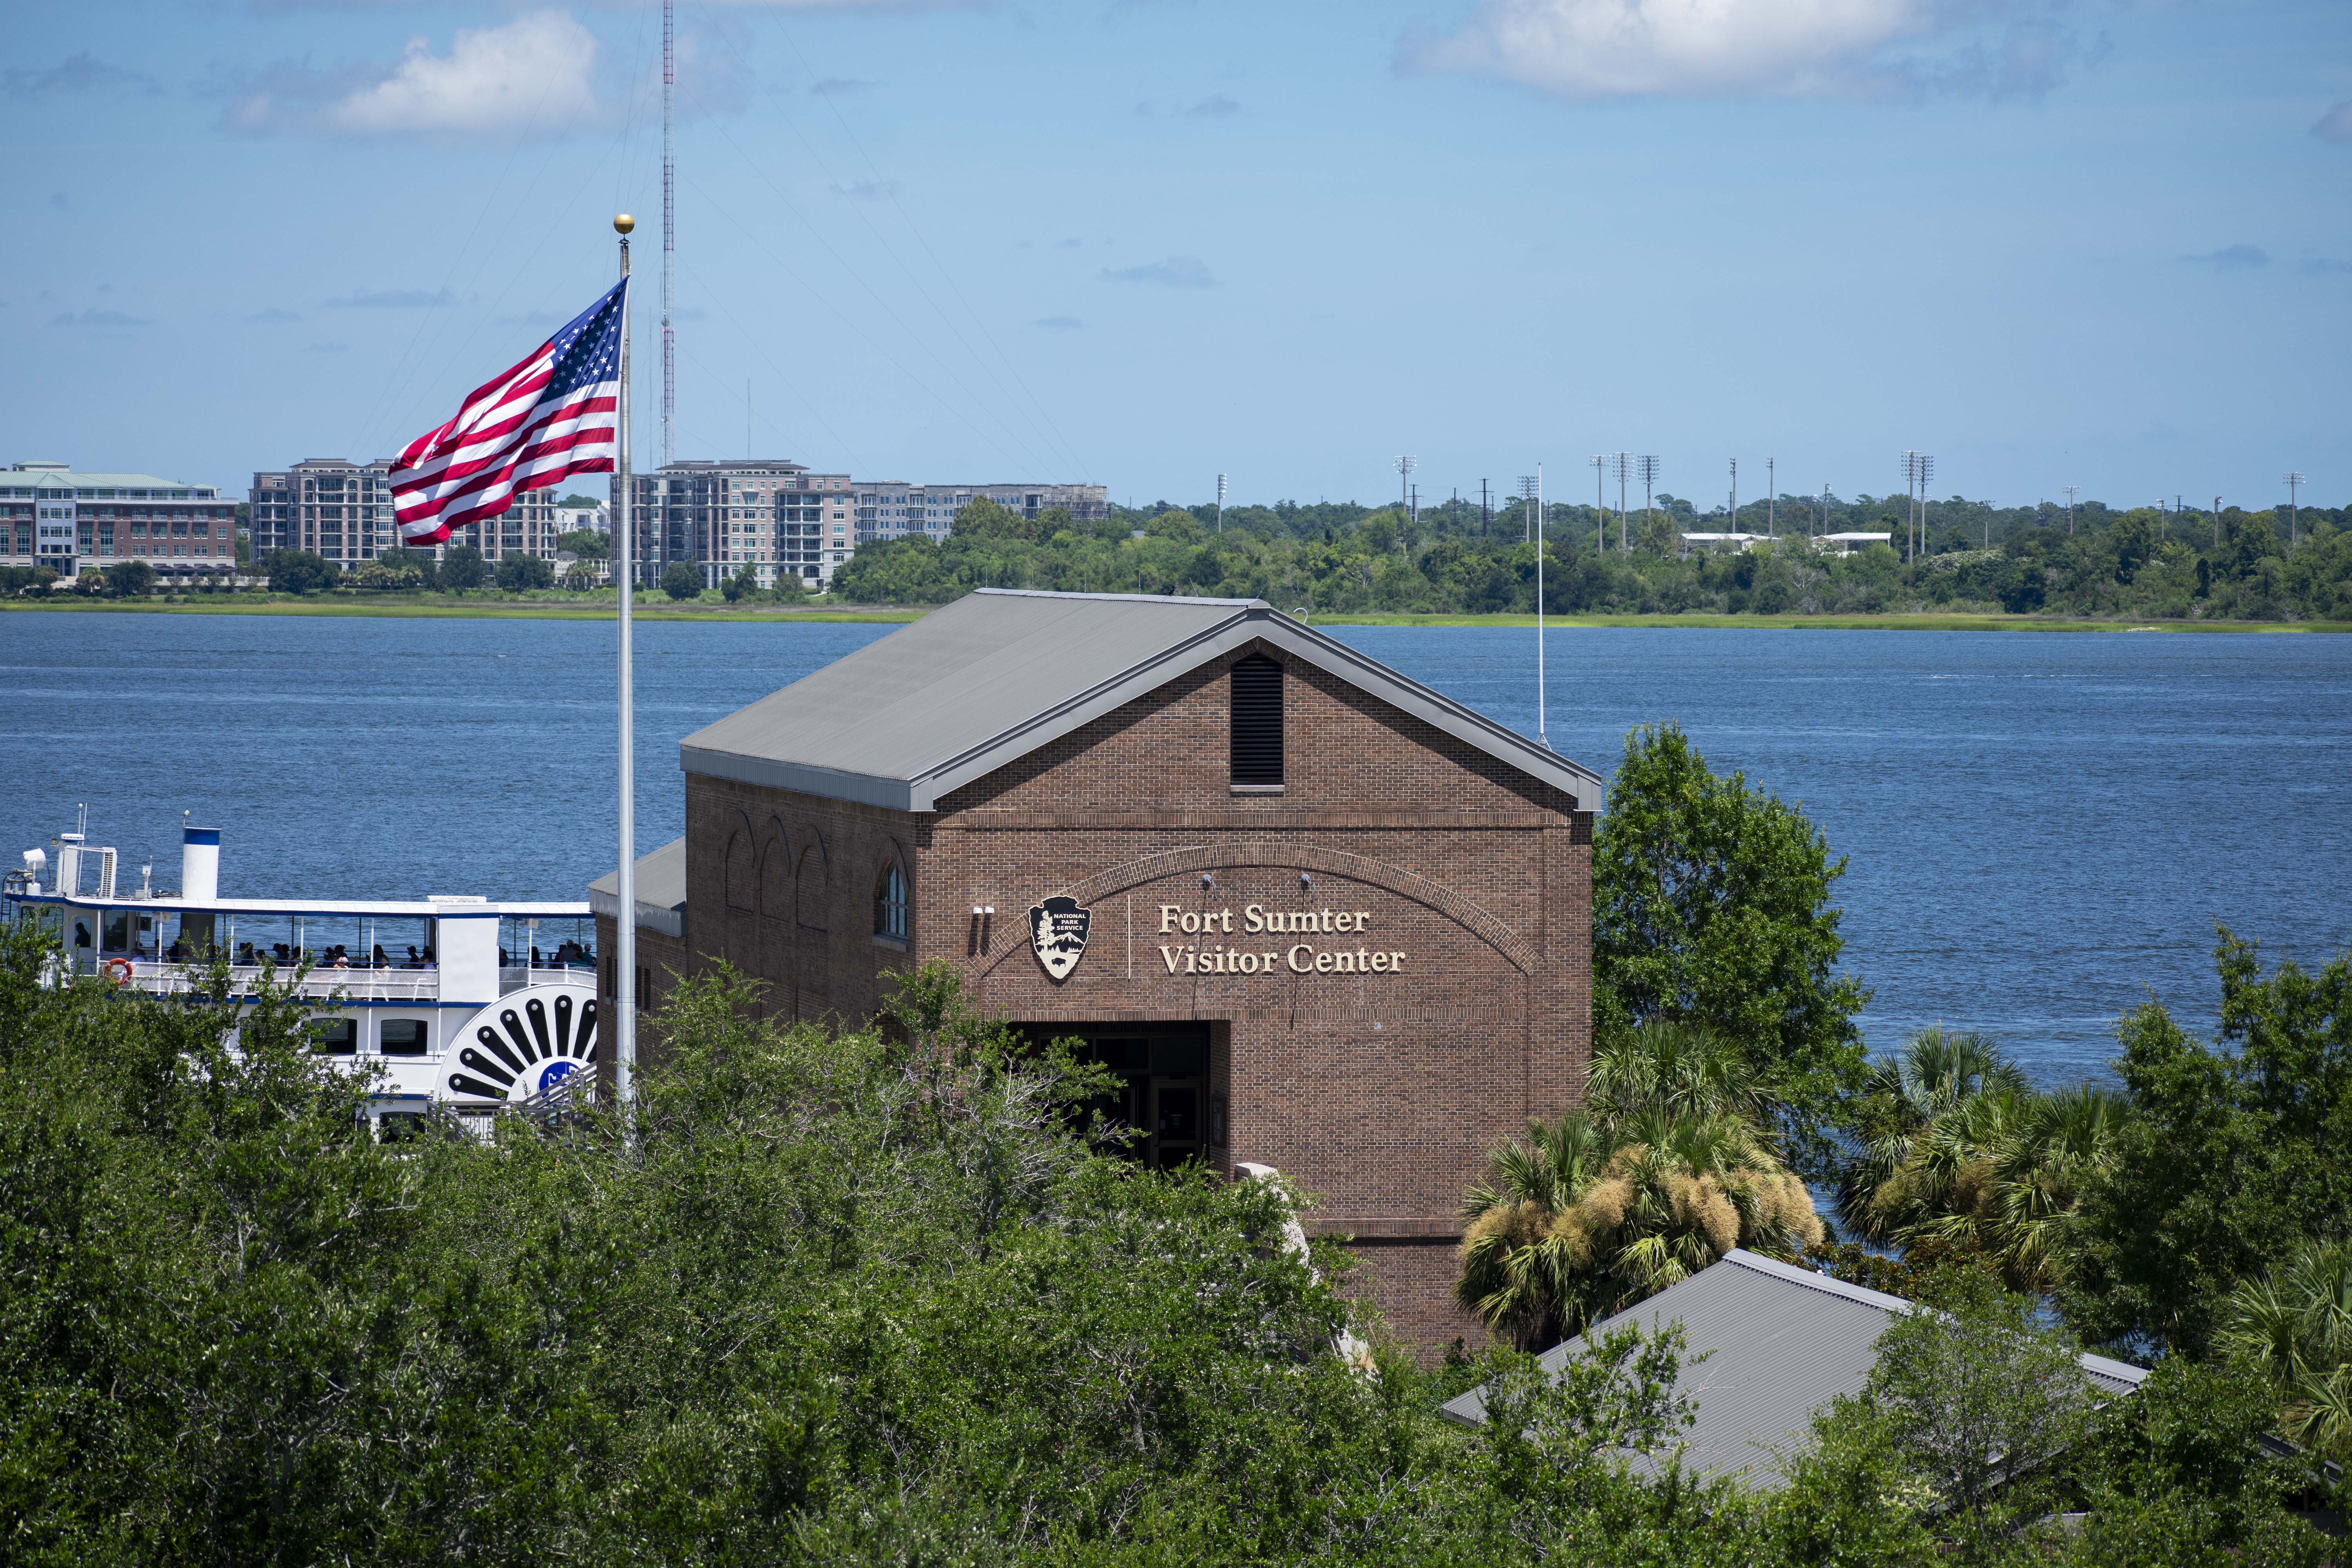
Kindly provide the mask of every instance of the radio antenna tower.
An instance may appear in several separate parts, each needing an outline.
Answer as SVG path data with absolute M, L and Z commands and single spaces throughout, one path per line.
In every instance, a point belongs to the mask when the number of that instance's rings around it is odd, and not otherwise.
M 2282 479 L 2290 489 L 2290 548 L 2294 544 L 2296 538 L 2296 508 L 2297 493 L 2300 484 L 2307 482 L 2305 475 L 2300 471 L 2289 470 L 2283 474 Z
M 1637 460 L 1639 476 L 1644 487 L 1645 531 L 1652 520 L 1652 494 L 1654 486 L 1661 472 L 1661 458 L 1656 455 L 1643 455 Z
M 660 322 L 662 390 L 661 411 L 661 458 L 665 469 L 675 462 L 675 339 L 674 331 L 675 177 L 674 147 L 675 35 L 675 0 L 664 0 L 662 13 L 662 286 Z

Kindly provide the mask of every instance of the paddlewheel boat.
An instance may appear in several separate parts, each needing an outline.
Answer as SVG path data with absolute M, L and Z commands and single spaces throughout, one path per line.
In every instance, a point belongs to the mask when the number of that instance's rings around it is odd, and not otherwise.
M 499 902 L 476 896 L 437 895 L 418 901 L 220 898 L 218 829 L 184 827 L 179 889 L 155 889 L 145 867 L 136 893 L 119 891 L 117 850 L 89 844 L 84 827 L 23 853 L 23 866 L 0 877 L 0 917 L 40 921 L 60 944 L 62 977 L 93 975 L 123 989 L 166 994 L 192 992 L 215 961 L 229 959 L 233 995 L 252 999 L 267 971 L 282 985 L 291 981 L 311 1011 L 319 1052 L 353 1066 L 381 1069 L 367 1113 L 383 1137 L 412 1132 L 437 1103 L 482 1131 L 501 1109 L 551 1115 L 590 1088 L 600 1056 L 594 927 L 588 902 Z

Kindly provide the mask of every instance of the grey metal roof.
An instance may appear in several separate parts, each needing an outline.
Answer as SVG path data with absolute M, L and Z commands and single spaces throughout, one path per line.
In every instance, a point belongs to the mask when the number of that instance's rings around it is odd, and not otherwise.
M 1685 1467 L 1703 1476 L 1737 1475 L 1749 1487 L 1772 1490 L 1783 1484 L 1775 1450 L 1792 1454 L 1809 1444 L 1811 1417 L 1838 1396 L 1860 1392 L 1876 1363 L 1876 1341 L 1896 1317 L 1918 1310 L 1911 1302 L 1737 1248 L 1705 1270 L 1607 1320 L 1538 1358 L 1545 1372 L 1557 1372 L 1589 1342 L 1634 1323 L 1649 1333 L 1678 1321 L 1685 1331 L 1685 1358 L 1676 1390 L 1696 1399 L 1696 1423 L 1685 1436 Z M 2086 1353 L 2080 1363 L 2102 1394 L 2128 1394 L 2147 1375 L 2145 1370 Z M 1476 1426 L 1485 1420 L 1483 1389 L 1475 1389 L 1444 1405 L 1442 1414 L 1460 1424 Z
M 1259 639 L 1340 678 L 1572 796 L 1583 811 L 1600 808 L 1598 775 L 1257 601 L 980 589 L 682 740 L 681 764 L 688 772 L 908 811 L 933 811 L 937 799 L 1199 666 Z
M 637 908 L 637 925 L 683 938 L 686 904 L 686 841 L 682 837 L 641 858 L 635 863 L 635 896 Z M 590 883 L 590 907 L 593 914 L 617 920 L 619 911 L 618 868 Z

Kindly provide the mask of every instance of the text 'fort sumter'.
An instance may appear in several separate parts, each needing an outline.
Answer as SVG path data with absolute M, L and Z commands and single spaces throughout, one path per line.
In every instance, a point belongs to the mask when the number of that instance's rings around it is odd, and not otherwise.
M 1262 945 L 1247 946 L 1215 942 L 1206 945 L 1161 945 L 1159 949 L 1170 973 L 1253 973 L 1286 971 L 1300 974 L 1402 973 L 1407 957 L 1405 952 L 1311 942 L 1264 942 L 1268 937 L 1361 933 L 1366 931 L 1370 911 L 1324 909 L 1309 910 L 1274 910 L 1252 902 L 1236 914 L 1231 908 L 1198 911 L 1169 904 L 1160 904 L 1160 933 L 1214 937 L 1232 935 L 1259 938 Z

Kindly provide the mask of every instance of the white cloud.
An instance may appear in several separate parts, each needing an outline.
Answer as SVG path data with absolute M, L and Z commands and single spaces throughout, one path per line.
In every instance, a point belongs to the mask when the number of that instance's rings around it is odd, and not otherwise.
M 2035 94 L 2054 86 L 2078 51 L 2071 36 L 2044 19 L 2022 15 L 1996 37 L 1959 40 L 1942 57 L 1920 58 L 1906 51 L 1944 45 L 1950 34 L 1997 16 L 2054 8 L 2059 0 L 1482 0 L 1475 16 L 1458 30 L 1445 36 L 1408 35 L 1398 47 L 1398 65 L 1405 70 L 1487 75 L 1575 100 L 1635 98 L 1864 97 L 1898 91 L 1941 90 L 2006 96 Z
M 1124 268 L 1104 268 L 1101 273 L 1102 279 L 1115 282 L 1146 284 L 1174 288 L 1207 288 L 1214 286 L 1215 280 L 1201 258 L 1191 256 L 1172 256 L 1160 261 Z
M 467 132 L 560 127 L 595 106 L 591 77 L 598 44 L 589 30 L 565 13 L 544 11 L 522 16 L 502 26 L 458 30 L 447 56 L 434 56 L 425 39 L 413 40 L 388 79 L 350 95 L 328 110 L 323 121 L 333 129 L 362 134 Z

